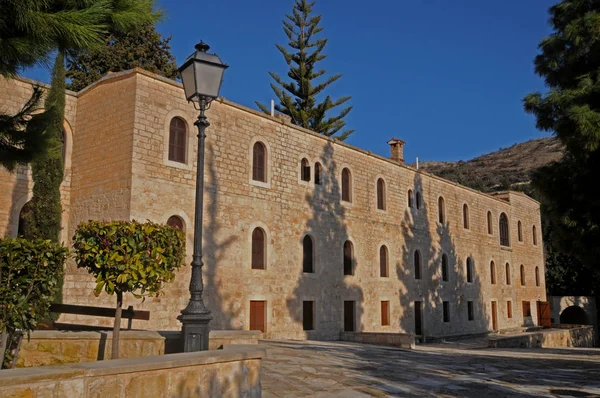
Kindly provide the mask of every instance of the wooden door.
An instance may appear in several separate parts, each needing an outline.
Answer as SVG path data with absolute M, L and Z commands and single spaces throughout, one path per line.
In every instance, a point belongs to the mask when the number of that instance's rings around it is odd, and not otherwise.
M 415 303 L 414 301 L 415 327 L 415 335 L 419 337 L 422 336 L 422 302 L 420 301 L 416 301 Z
M 350 332 L 355 331 L 355 301 L 344 301 L 344 331 Z
M 538 322 L 538 326 L 542 326 L 546 328 L 550 328 L 551 326 L 551 321 L 550 304 L 551 303 L 547 302 L 538 301 L 537 304 Z
M 491 303 L 492 309 L 492 330 L 498 330 L 497 321 L 497 305 L 496 301 L 492 301 Z
M 265 332 L 265 301 L 250 301 L 250 330 L 260 330 L 261 332 Z

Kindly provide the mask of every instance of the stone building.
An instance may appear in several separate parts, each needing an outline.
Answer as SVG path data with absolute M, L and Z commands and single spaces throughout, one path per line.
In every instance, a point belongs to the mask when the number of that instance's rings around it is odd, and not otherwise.
M 407 332 L 436 337 L 510 329 L 538 323 L 536 302 L 546 300 L 539 203 L 517 191 L 487 195 L 404 165 L 402 140 L 390 139 L 391 158 L 385 158 L 294 126 L 284 117 L 272 117 L 220 98 L 210 107 L 205 169 L 204 246 L 205 300 L 213 315 L 212 329 L 262 329 L 266 338 L 337 339 L 342 329 L 372 332 Z M 192 252 L 196 146 L 194 122 L 198 112 L 184 100 L 181 84 L 138 69 L 109 75 L 78 93 L 68 92 L 65 126 L 65 180 L 63 184 L 63 240 L 68 244 L 79 222 L 90 220 L 145 219 L 181 226 L 186 231 L 188 261 Z M 163 330 L 181 328 L 176 317 L 188 302 L 189 265 L 182 269 L 163 297 L 140 302 L 129 296 L 125 304 L 152 311 L 150 321 L 135 321 L 133 326 Z M 23 169 L 12 175 L 0 170 L 0 236 L 17 236 L 21 208 L 31 197 L 30 172 Z M 65 303 L 113 306 L 114 297 L 93 297 L 93 278 L 69 264 L 65 275 L 64 298 Z M 3 111 L 15 111 L 28 99 L 34 81 L 1 79 L 0 84 L 0 106 Z M 96 324 L 107 321 L 71 316 L 68 320 Z

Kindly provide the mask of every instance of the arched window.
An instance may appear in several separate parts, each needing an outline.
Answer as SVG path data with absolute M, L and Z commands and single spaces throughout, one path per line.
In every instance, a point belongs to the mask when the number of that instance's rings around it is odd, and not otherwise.
M 464 229 L 468 229 L 470 228 L 469 209 L 467 204 L 464 204 L 463 207 L 463 225 Z
M 496 284 L 496 270 L 494 261 L 491 261 L 490 266 L 490 276 L 491 284 Z
M 385 183 L 383 179 L 379 178 L 377 181 L 377 208 L 380 210 L 385 210 L 386 208 L 386 194 Z
M 473 261 L 470 256 L 469 258 L 468 256 L 466 263 L 467 282 L 470 283 L 474 282 L 473 281 Z
M 321 185 L 321 175 L 322 167 L 320 163 L 318 162 L 316 163 L 315 164 L 314 177 L 314 181 L 316 185 Z
M 414 191 L 410 190 L 408 192 L 408 206 L 409 208 L 413 208 L 414 206 L 414 202 L 413 204 L 414 199 L 413 196 L 413 192 Z
M 304 157 L 301 161 L 301 180 L 304 181 L 309 182 L 311 177 L 310 162 L 305 158 Z
M 520 280 L 521 286 L 525 286 L 526 284 L 526 278 L 525 269 L 524 265 L 521 265 L 520 268 Z
M 66 157 L 67 141 L 67 133 L 65 129 L 64 128 L 62 133 L 61 140 L 61 152 L 63 164 L 64 165 L 66 161 Z
M 173 215 L 175 216 L 168 217 L 170 218 L 167 221 L 167 225 L 172 227 L 173 228 L 179 229 L 183 231 L 185 234 L 185 224 L 183 220 L 178 216 Z
M 487 213 L 487 226 L 488 234 L 492 235 L 493 233 L 492 215 L 492 214 L 489 210 Z
M 303 272 L 308 273 L 314 273 L 314 268 L 313 264 L 314 258 L 313 241 L 310 235 L 306 235 L 303 240 Z
M 380 262 L 380 277 L 388 277 L 389 275 L 388 271 L 389 267 L 388 248 L 384 245 L 383 244 L 380 248 L 380 254 L 379 252 Z
M 352 201 L 352 197 L 351 193 L 352 187 L 351 174 L 349 169 L 345 167 L 342 171 L 342 201 L 350 202 Z
M 187 130 L 186 122 L 181 118 L 175 117 L 170 121 L 169 136 L 169 160 L 172 161 L 182 163 L 186 163 Z
M 29 226 L 29 223 L 33 221 L 31 218 L 32 207 L 33 205 L 31 201 L 28 201 L 21 209 L 19 215 L 17 231 L 17 236 L 22 236 L 26 233 Z
M 266 239 L 265 232 L 260 228 L 255 228 L 252 234 L 252 269 L 265 269 L 266 257 Z
M 343 259 L 344 275 L 353 275 L 354 271 L 353 266 L 353 245 L 350 241 L 346 241 L 344 244 L 343 251 Z
M 538 287 L 540 286 L 540 282 L 539 267 L 536 266 L 535 269 L 535 276 L 536 286 Z
M 535 224 L 532 228 L 532 233 L 533 245 L 537 245 L 537 230 Z
M 444 197 L 439 197 L 438 202 L 438 220 L 440 224 L 445 224 L 445 202 L 443 198 Z
M 256 142 L 253 147 L 253 153 L 252 176 L 252 180 L 262 182 L 267 182 L 267 163 L 266 149 L 265 145 L 261 142 Z
M 414 265 L 415 279 L 421 279 L 421 255 L 419 251 L 417 249 L 414 254 Z
M 511 275 L 510 264 L 508 263 L 506 263 L 505 267 L 506 279 L 506 283 L 507 285 L 511 285 Z
M 422 197 L 419 191 L 416 191 L 416 196 L 415 194 L 416 202 L 416 207 L 417 209 L 421 209 L 422 205 Z
M 523 242 L 522 228 L 522 224 L 520 220 L 519 220 L 517 224 L 518 234 L 518 240 L 519 242 Z
M 500 240 L 500 244 L 507 247 L 510 246 L 509 229 L 508 219 L 505 213 L 500 214 L 499 224 Z
M 443 254 L 442 257 L 442 280 L 444 281 L 448 281 L 449 279 L 448 260 L 448 258 L 446 254 Z

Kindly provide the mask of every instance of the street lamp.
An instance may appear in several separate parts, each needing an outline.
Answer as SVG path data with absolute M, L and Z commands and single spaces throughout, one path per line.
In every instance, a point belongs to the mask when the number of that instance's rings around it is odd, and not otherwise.
M 202 299 L 203 288 L 202 273 L 203 196 L 204 186 L 204 173 L 205 129 L 210 125 L 205 114 L 212 100 L 218 97 L 224 71 L 227 67 L 217 55 L 207 53 L 210 47 L 202 41 L 195 46 L 196 51 L 188 57 L 182 66 L 178 69 L 183 85 L 186 99 L 194 104 L 195 108 L 201 112 L 194 125 L 198 127 L 198 143 L 194 232 L 194 246 L 190 284 L 190 301 L 178 318 L 182 325 L 184 352 L 208 350 L 209 336 L 209 323 L 212 318 Z

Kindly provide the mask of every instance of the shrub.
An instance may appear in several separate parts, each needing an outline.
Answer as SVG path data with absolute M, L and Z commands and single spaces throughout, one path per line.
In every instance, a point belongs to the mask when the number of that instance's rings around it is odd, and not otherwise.
M 92 221 L 80 224 L 73 238 L 73 243 L 78 268 L 86 268 L 96 279 L 95 295 L 99 296 L 103 290 L 110 295 L 116 294 L 117 298 L 116 314 L 113 333 L 112 359 L 118 358 L 118 343 L 123 293 L 131 292 L 136 298 L 144 298 L 148 296 L 159 296 L 162 292 L 163 283 L 173 282 L 176 270 L 182 265 L 185 254 L 185 239 L 182 231 L 168 226 L 149 222 L 145 223 L 123 221 L 105 222 Z
M 49 308 L 63 274 L 63 268 L 68 252 L 66 248 L 49 240 L 38 239 L 34 240 L 5 238 L 0 240 L 0 332 L 2 336 L 0 343 L 0 360 L 2 360 L 10 343 L 21 338 L 23 334 L 28 333 L 35 328 L 38 322 L 49 315 Z M 12 356 L 16 357 L 16 353 L 8 353 Z

